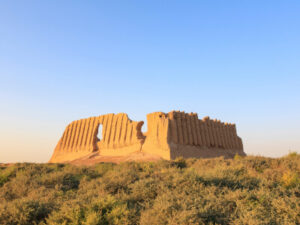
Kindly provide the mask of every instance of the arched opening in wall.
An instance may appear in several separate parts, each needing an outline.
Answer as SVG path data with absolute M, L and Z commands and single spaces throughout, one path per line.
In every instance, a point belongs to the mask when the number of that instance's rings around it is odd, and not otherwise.
M 141 130 L 143 133 L 147 133 L 147 120 L 144 120 L 144 123 L 141 129 Z
M 143 124 L 141 128 L 141 131 L 144 137 L 148 136 L 147 135 L 147 130 L 148 132 L 147 125 L 147 119 L 145 120 L 143 120 Z
M 140 117 L 135 117 L 135 118 L 133 117 L 128 118 L 133 121 L 139 122 L 137 121 L 142 121 L 144 122 L 142 126 L 141 127 L 141 132 L 144 134 L 142 135 L 146 135 L 148 130 L 147 127 L 147 119 L 146 117 L 143 121 L 142 119 L 144 118 Z
M 99 142 L 100 141 L 103 139 L 102 131 L 103 125 L 101 124 L 99 124 L 97 136 Z

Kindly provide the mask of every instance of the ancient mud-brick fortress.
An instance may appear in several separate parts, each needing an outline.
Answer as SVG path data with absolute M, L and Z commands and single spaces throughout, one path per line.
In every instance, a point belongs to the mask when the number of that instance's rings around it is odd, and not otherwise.
M 74 121 L 67 126 L 53 153 L 50 162 L 67 162 L 85 157 L 93 153 L 97 152 L 102 156 L 123 156 L 138 152 L 142 152 L 159 156 L 165 159 L 174 159 L 180 156 L 186 158 L 190 157 L 203 158 L 222 156 L 230 158 L 237 154 L 241 155 L 245 155 L 241 138 L 237 136 L 236 128 L 235 124 L 225 123 L 205 117 L 201 121 L 196 113 L 188 113 L 177 111 L 173 111 L 168 113 L 158 112 L 151 113 L 147 115 L 147 124 L 148 128 L 146 133 L 141 132 L 143 121 L 137 122 L 130 120 L 127 114 L 123 113 L 115 114 L 108 114 Z M 98 134 L 99 126 L 102 126 L 102 139 L 98 139 Z

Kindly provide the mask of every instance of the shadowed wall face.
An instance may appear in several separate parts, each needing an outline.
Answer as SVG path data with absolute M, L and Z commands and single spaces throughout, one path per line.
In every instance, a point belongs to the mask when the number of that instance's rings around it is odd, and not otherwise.
M 107 156 L 123 156 L 134 152 L 141 151 L 160 156 L 166 159 L 172 159 L 179 156 L 188 157 L 210 157 L 223 155 L 231 158 L 235 154 L 245 155 L 241 139 L 237 136 L 235 124 L 222 123 L 218 120 L 212 120 L 208 117 L 204 117 L 201 121 L 196 113 L 188 113 L 177 111 L 173 111 L 168 113 L 158 112 L 147 114 L 148 130 L 145 135 L 140 131 L 144 122 L 131 121 L 126 113 L 112 114 L 108 114 L 96 117 L 92 117 L 75 121 L 68 125 L 63 134 L 56 147 L 50 162 L 57 162 L 73 160 L 98 151 L 100 155 Z M 102 125 L 102 139 L 97 138 L 98 130 L 100 125 Z
M 223 156 L 228 158 L 232 157 L 236 154 L 245 155 L 241 139 L 237 136 L 235 124 L 222 123 L 218 120 L 212 120 L 208 117 L 204 117 L 201 121 L 196 113 L 188 113 L 177 111 L 173 111 L 168 113 L 158 112 L 147 114 L 148 130 L 146 139 L 142 149 L 145 152 L 159 155 L 166 159 L 173 159 L 180 156 L 188 158 L 189 157 L 212 157 Z
M 241 139 L 237 136 L 235 124 L 222 123 L 218 120 L 212 120 L 208 117 L 204 117 L 203 120 L 198 119 L 198 115 L 195 113 L 186 113 L 178 111 L 171 111 L 168 115 L 170 121 L 169 136 L 169 141 L 175 144 L 180 144 L 194 146 L 216 147 L 226 149 L 243 149 L 242 143 Z

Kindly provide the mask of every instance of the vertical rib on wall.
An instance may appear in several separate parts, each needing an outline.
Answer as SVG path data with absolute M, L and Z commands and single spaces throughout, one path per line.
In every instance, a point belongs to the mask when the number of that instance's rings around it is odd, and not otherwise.
M 196 118 L 197 114 L 190 113 L 192 114 L 190 114 L 191 126 L 193 139 L 193 143 L 191 144 L 196 145 L 198 145 L 197 128 L 196 124 L 197 124 Z
M 70 152 L 68 153 L 79 152 L 92 152 L 98 150 L 99 146 L 106 149 L 113 149 L 121 147 L 129 146 L 133 144 L 140 143 L 144 138 L 140 130 L 143 122 L 137 122 L 131 121 L 125 113 L 116 114 L 109 114 L 97 117 L 92 117 L 85 119 L 74 121 L 69 124 L 66 128 L 62 136 L 57 145 L 55 150 L 55 154 L 57 153 Z M 99 140 L 97 136 L 100 123 L 102 126 L 102 140 Z M 161 129 L 167 129 L 164 125 Z
M 140 131 L 142 126 L 143 122 L 139 122 L 131 121 L 125 113 L 120 113 L 118 114 L 108 114 L 103 116 L 103 139 L 98 143 L 99 149 L 112 149 L 120 148 L 132 145 L 138 143 L 140 143 L 143 138 L 143 136 Z
M 180 144 L 184 144 L 183 132 L 182 123 L 181 113 L 178 111 L 176 112 L 176 116 L 175 118 L 177 122 L 177 127 L 178 139 L 178 143 Z
M 96 133 L 96 128 L 97 118 L 95 117 L 91 117 L 91 118 L 74 121 L 70 124 L 67 126 L 59 143 L 57 147 L 56 146 L 56 151 L 61 152 L 71 152 L 86 151 L 90 151 L 90 152 L 95 150 L 95 146 L 93 145 L 93 141 L 95 137 Z
M 241 139 L 237 136 L 235 124 L 222 123 L 220 120 L 212 120 L 208 117 L 204 117 L 202 120 L 198 119 L 198 115 L 193 113 L 188 114 L 184 112 L 177 111 L 173 111 L 166 114 L 169 120 L 169 129 L 170 129 L 168 141 L 171 143 L 184 145 L 195 146 L 203 147 L 204 146 L 211 148 L 232 149 L 243 149 L 242 143 Z M 148 133 L 156 132 L 154 136 L 160 135 L 160 130 L 158 129 L 152 131 L 156 125 L 157 121 L 153 121 L 153 117 L 157 115 L 154 113 L 148 115 Z

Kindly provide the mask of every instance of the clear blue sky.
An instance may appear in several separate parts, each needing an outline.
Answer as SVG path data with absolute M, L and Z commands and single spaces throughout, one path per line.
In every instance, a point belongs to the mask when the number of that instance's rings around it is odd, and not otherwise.
M 108 113 L 127 112 L 132 120 L 145 120 L 148 112 L 159 111 L 184 110 L 188 112 L 197 112 L 200 118 L 208 116 L 237 124 L 238 135 L 242 137 L 246 153 L 250 154 L 277 157 L 287 154 L 289 150 L 300 152 L 300 1 L 221 1 L 158 1 L 1 1 L 0 8 L 0 162 L 30 161 L 43 162 L 48 160 L 66 125 L 73 120 Z

